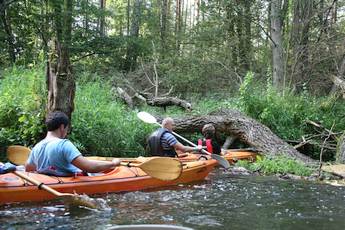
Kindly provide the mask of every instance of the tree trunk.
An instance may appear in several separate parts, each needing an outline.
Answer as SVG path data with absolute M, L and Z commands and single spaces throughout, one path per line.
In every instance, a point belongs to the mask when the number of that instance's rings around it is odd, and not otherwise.
M 176 51 L 179 51 L 180 49 L 180 36 L 182 24 L 182 18 L 181 11 L 182 3 L 181 1 L 183 0 L 176 0 L 176 9 L 175 26 L 175 36 L 176 42 L 175 40 Z
M 312 13 L 313 7 L 313 0 L 298 0 L 294 2 L 294 12 L 292 30 L 292 41 L 293 55 L 294 59 L 293 62 L 291 79 L 293 84 L 299 91 L 303 89 L 303 85 L 306 83 L 309 78 L 309 73 L 308 75 L 309 67 L 309 60 L 308 62 L 309 54 L 309 47 L 308 49 L 309 41 L 309 33 L 311 22 Z
M 342 94 L 344 99 L 345 99 L 345 56 L 343 56 L 343 58 L 341 62 L 339 67 L 338 68 L 338 72 L 337 76 L 333 76 L 331 75 L 330 77 L 333 83 L 333 86 L 331 90 L 330 95 L 331 96 L 338 93 L 338 91 Z
M 273 156 L 283 154 L 308 164 L 314 164 L 316 161 L 302 154 L 274 134 L 269 128 L 253 119 L 246 116 L 235 110 L 222 110 L 220 112 L 204 116 L 194 117 L 188 117 L 175 120 L 176 126 L 176 132 L 199 132 L 205 124 L 212 123 L 215 127 L 218 133 L 222 133 L 228 136 L 237 137 L 242 142 L 258 150 L 263 155 Z
M 238 61 L 239 69 L 240 69 L 242 74 L 245 74 L 244 68 L 245 70 L 245 53 L 244 49 L 245 49 L 244 33 L 244 29 L 243 22 L 244 18 L 242 6 L 240 1 L 237 1 L 238 9 L 238 11 L 236 19 L 236 27 L 237 39 Z
M 106 0 L 100 0 L 100 5 L 101 13 L 99 21 L 99 32 L 101 37 L 104 37 L 105 35 L 105 14 L 106 4 Z
M 228 3 L 226 7 L 226 17 L 227 39 L 229 50 L 231 50 L 231 62 L 232 66 L 237 66 L 238 64 L 237 59 L 238 61 L 238 39 L 235 34 L 235 21 L 236 16 L 234 12 L 233 3 Z
M 70 64 L 69 47 L 71 43 L 72 20 L 73 0 L 64 0 L 63 5 L 57 1 L 52 3 L 55 15 L 55 25 L 56 39 L 50 59 L 47 66 L 48 101 L 47 108 L 48 112 L 59 110 L 66 113 L 71 119 L 71 115 L 74 109 L 75 81 L 72 72 L 72 68 Z
M 164 58 L 164 53 L 165 53 L 167 49 L 166 48 L 167 43 L 166 45 L 167 21 L 168 5 L 168 1 L 166 0 L 161 0 L 161 11 L 160 28 L 160 34 L 162 50 L 162 55 Z
M 276 89 L 280 90 L 284 89 L 285 84 L 284 75 L 284 66 L 283 49 L 282 44 L 283 46 L 282 33 L 282 19 L 281 12 L 282 4 L 282 0 L 272 0 L 271 5 L 271 9 L 270 13 L 271 19 L 271 34 L 272 42 L 271 40 L 272 54 L 272 69 L 273 85 Z
M 15 63 L 16 59 L 14 40 L 14 36 L 13 35 L 10 21 L 7 14 L 7 10 L 5 7 L 7 6 L 3 6 L 4 8 L 1 12 L 0 10 L 1 15 L 1 19 L 6 35 L 6 37 L 8 48 L 7 48 L 10 61 L 13 63 Z
M 252 56 L 251 52 L 252 44 L 251 21 L 252 19 L 251 6 L 253 3 L 254 2 L 250 0 L 246 0 L 243 4 L 244 4 L 244 27 L 245 31 L 244 38 L 244 52 L 245 58 L 244 63 L 244 67 L 246 71 L 249 71 L 251 67 L 251 62 Z
M 130 35 L 134 37 L 138 37 L 139 35 L 140 26 L 141 16 L 141 8 L 142 0 L 135 0 L 133 8 L 132 22 L 131 26 L 131 30 Z
M 195 14 L 196 12 L 195 19 L 195 24 L 197 25 L 199 23 L 200 11 L 200 0 L 195 0 L 195 8 L 196 6 Z
M 153 106 L 157 106 L 164 107 L 164 109 L 168 106 L 178 106 L 184 108 L 184 109 L 189 111 L 192 110 L 192 107 L 190 103 L 184 100 L 174 97 L 156 97 L 152 98 L 148 98 L 147 100 L 147 104 Z
M 127 35 L 129 35 L 130 31 L 130 0 L 127 0 Z
M 71 67 L 69 59 L 69 52 L 67 47 L 65 47 L 56 41 L 55 48 L 56 59 L 52 58 L 49 60 L 47 69 L 48 91 L 48 112 L 59 110 L 65 112 L 71 119 L 71 115 L 74 109 L 75 83 L 74 78 L 72 74 Z
M 89 6 L 89 0 L 85 0 L 85 4 L 84 9 L 85 7 L 84 11 L 85 9 L 84 22 L 84 29 L 85 33 L 84 31 L 85 35 L 83 36 L 87 37 L 89 33 L 89 13 L 88 15 L 89 10 L 88 12 Z

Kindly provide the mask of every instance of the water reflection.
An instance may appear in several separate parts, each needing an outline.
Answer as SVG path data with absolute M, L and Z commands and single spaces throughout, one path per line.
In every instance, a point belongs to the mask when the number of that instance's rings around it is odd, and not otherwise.
M 170 187 L 163 190 L 142 191 L 118 194 L 110 194 L 101 196 L 111 208 L 104 211 L 76 210 L 66 208 L 63 204 L 54 202 L 21 204 L 1 207 L 0 212 L 1 229 L 106 229 L 112 226 L 127 224 L 169 224 L 190 227 L 196 229 L 325 229 L 344 229 L 345 223 L 345 207 L 344 203 L 345 197 L 345 187 L 336 187 L 301 181 L 288 181 L 280 180 L 274 177 L 266 177 L 234 176 L 218 169 L 209 176 L 207 180 L 196 184 Z

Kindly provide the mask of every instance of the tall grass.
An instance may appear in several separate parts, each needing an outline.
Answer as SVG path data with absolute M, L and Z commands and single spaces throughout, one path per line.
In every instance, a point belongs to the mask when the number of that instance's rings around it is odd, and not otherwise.
M 121 102 L 118 102 L 113 94 L 109 83 L 105 82 L 83 82 L 77 86 L 75 101 L 75 109 L 72 115 L 72 132 L 68 137 L 85 153 L 113 156 L 136 156 L 145 154 L 144 148 L 146 136 L 155 128 L 140 121 L 136 116 L 136 112 L 128 110 Z M 47 93 L 45 86 L 45 81 L 44 68 L 41 67 L 29 69 L 25 69 L 17 67 L 12 68 L 3 72 L 0 82 L 0 146 L 7 146 L 13 144 L 32 146 L 45 136 L 44 122 Z
M 2 72 L 3 78 L 0 82 L 0 145 L 16 144 L 29 145 L 35 142 L 40 136 L 43 131 L 44 110 L 46 102 L 46 97 L 45 78 L 43 73 L 43 69 L 40 65 L 35 69 L 26 69 L 18 67 L 13 67 Z
M 252 163 L 251 163 L 247 161 L 240 161 L 235 164 L 238 166 L 242 166 L 247 168 L 252 171 L 259 171 L 264 174 L 267 175 L 278 174 L 276 173 L 283 174 L 293 174 L 303 176 L 310 176 L 313 172 L 316 169 L 313 169 L 302 164 L 302 163 L 288 157 L 284 156 L 277 156 L 273 158 L 263 158 L 259 157 L 256 162 Z
M 286 89 L 284 93 L 278 92 L 268 84 L 268 86 L 257 85 L 255 81 L 255 77 L 252 73 L 248 73 L 240 89 L 239 106 L 245 113 L 269 127 L 272 131 L 283 139 L 288 140 L 300 140 L 304 136 L 315 132 L 314 127 L 310 126 L 307 121 L 310 120 L 319 123 L 329 130 L 337 131 L 341 131 L 345 130 L 345 105 L 343 101 L 330 97 L 313 97 L 309 95 L 307 90 L 298 95 Z M 316 148 L 314 152 L 306 153 L 311 156 L 317 158 L 320 151 Z
M 75 100 L 75 110 L 73 114 L 73 131 L 70 137 L 83 150 L 93 154 L 112 156 L 136 156 L 145 154 L 144 148 L 146 135 L 155 127 L 147 125 L 138 119 L 135 112 L 127 109 L 123 103 L 118 101 L 112 93 L 110 84 L 94 82 L 92 83 L 86 83 L 77 87 L 77 92 Z

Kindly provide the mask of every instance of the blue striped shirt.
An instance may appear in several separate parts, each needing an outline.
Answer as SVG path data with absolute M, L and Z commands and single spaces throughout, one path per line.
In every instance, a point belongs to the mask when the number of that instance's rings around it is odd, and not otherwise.
M 173 134 L 169 132 L 166 132 L 162 135 L 161 140 L 161 145 L 164 151 L 165 150 L 170 150 L 172 147 L 173 146 L 178 142 L 174 135 Z

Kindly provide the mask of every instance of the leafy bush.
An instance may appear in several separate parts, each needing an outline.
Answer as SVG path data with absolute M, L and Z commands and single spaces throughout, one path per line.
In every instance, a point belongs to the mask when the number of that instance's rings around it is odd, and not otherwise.
M 293 174 L 303 176 L 310 176 L 313 171 L 314 170 L 305 166 L 301 163 L 293 159 L 289 158 L 285 156 L 276 156 L 278 157 L 270 158 L 263 158 L 259 157 L 256 162 L 252 163 L 251 163 L 247 161 L 239 161 L 236 165 L 245 167 L 252 171 L 259 171 L 267 175 L 278 174 L 278 173 L 283 174 Z
M 88 83 L 78 86 L 75 101 L 75 110 L 72 119 L 73 131 L 70 137 L 79 148 L 93 155 L 118 156 L 136 156 L 145 154 L 144 147 L 146 135 L 155 127 L 145 124 L 137 118 L 135 112 L 127 110 L 125 106 L 122 102 L 118 102 L 112 94 L 110 84 L 104 83 L 96 83 Z
M 75 99 L 75 110 L 72 115 L 72 123 L 73 129 L 70 137 L 80 150 L 92 154 L 96 154 L 112 156 L 133 156 L 144 155 L 145 136 L 155 127 L 145 124 L 138 119 L 135 112 L 127 111 L 125 106 L 120 102 L 116 101 L 111 92 L 110 84 L 104 81 L 96 82 L 83 83 L 78 86 Z M 44 127 L 45 108 L 47 95 L 43 67 L 28 69 L 15 67 L 3 72 L 3 78 L 0 82 L 0 146 L 5 146 L 13 144 L 28 145 L 33 145 L 41 139 L 45 132 Z
M 272 131 L 283 139 L 288 140 L 299 140 L 302 136 L 315 132 L 313 127 L 307 125 L 306 121 L 309 120 L 322 124 L 326 128 L 331 129 L 334 131 L 341 131 L 345 129 L 345 107 L 343 102 L 333 99 L 329 97 L 325 98 L 320 97 L 316 98 L 309 95 L 306 90 L 302 94 L 298 95 L 293 94 L 290 90 L 285 90 L 284 94 L 277 92 L 269 83 L 267 87 L 256 84 L 254 73 L 248 73 L 243 83 L 240 88 L 239 106 L 245 113 L 269 127 Z M 319 149 L 315 149 L 314 152 L 307 153 L 313 157 L 317 157 L 320 151 Z M 328 156 L 328 158 L 332 158 L 332 156 Z
M 36 141 L 43 131 L 44 110 L 46 103 L 46 96 L 45 79 L 43 69 L 40 65 L 35 68 L 27 69 L 16 67 L 6 70 L 2 73 L 3 78 L 0 82 L 0 145 L 16 144 L 31 145 Z

